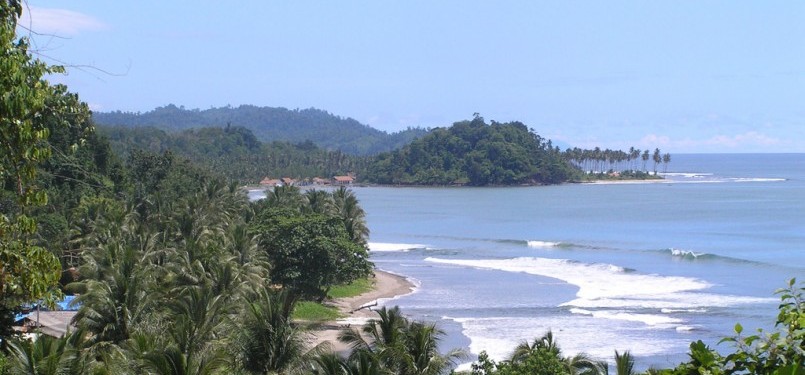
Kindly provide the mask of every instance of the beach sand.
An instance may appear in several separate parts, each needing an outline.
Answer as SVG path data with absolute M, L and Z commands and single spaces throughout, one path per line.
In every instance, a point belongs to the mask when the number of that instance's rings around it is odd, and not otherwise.
M 348 346 L 338 341 L 337 336 L 343 326 L 359 327 L 370 319 L 377 318 L 377 313 L 373 310 L 379 308 L 376 304 L 377 300 L 395 297 L 411 293 L 415 286 L 404 277 L 375 269 L 374 276 L 374 288 L 369 292 L 353 297 L 338 299 L 331 302 L 346 317 L 335 321 L 322 323 L 308 332 L 307 343 L 311 347 L 327 342 L 335 353 L 345 353 L 349 351 Z

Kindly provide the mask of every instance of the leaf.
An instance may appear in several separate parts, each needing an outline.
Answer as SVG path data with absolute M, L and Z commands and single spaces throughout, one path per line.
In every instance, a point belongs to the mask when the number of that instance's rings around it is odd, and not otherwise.
M 740 323 L 736 323 L 734 329 L 736 333 L 740 335 L 742 333 L 743 329 L 742 325 Z

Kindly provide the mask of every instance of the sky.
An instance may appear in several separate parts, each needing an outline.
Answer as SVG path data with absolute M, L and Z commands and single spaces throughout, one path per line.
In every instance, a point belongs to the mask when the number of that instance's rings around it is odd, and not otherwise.
M 443 127 L 479 114 L 489 121 L 520 121 L 562 147 L 657 148 L 670 153 L 749 152 L 805 152 L 805 2 L 797 1 L 382 1 L 150 1 L 28 0 L 18 31 L 31 37 L 37 54 L 47 62 L 68 65 L 68 74 L 50 80 L 66 84 L 95 110 L 143 112 L 170 104 L 192 109 L 244 105 L 293 108 L 318 108 L 392 133 L 410 127 Z

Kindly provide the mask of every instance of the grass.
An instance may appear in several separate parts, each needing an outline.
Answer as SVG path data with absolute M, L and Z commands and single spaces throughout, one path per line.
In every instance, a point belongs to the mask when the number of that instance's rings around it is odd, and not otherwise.
M 292 318 L 295 320 L 300 320 L 318 322 L 335 320 L 343 316 L 335 307 L 328 306 L 312 301 L 299 301 L 293 311 Z M 352 297 L 359 295 L 372 290 L 374 283 L 372 279 L 368 278 L 364 278 L 355 281 L 349 284 L 340 285 L 332 287 L 327 296 L 332 299 Z
M 297 303 L 292 315 L 292 319 L 296 320 L 315 321 L 325 321 L 339 319 L 341 315 L 338 310 L 334 307 L 325 306 L 319 303 L 310 301 L 301 301 Z
M 369 291 L 373 289 L 373 280 L 368 278 L 362 278 L 364 279 L 359 279 L 349 284 L 340 285 L 332 287 L 329 292 L 328 295 L 329 298 L 344 298 L 356 296 L 364 293 Z

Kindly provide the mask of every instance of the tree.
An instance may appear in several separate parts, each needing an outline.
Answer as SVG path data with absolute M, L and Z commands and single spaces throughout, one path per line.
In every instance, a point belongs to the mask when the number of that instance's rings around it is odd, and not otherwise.
M 50 66 L 30 55 L 27 38 L 17 38 L 15 31 L 18 19 L 22 13 L 22 2 L 17 0 L 2 0 L 0 4 L 0 96 L 0 182 L 5 190 L 14 192 L 18 203 L 16 212 L 3 208 L 0 214 L 0 297 L 5 310 L 20 303 L 45 297 L 51 301 L 56 297 L 53 293 L 61 274 L 58 258 L 46 249 L 32 244 L 31 237 L 36 230 L 36 221 L 28 216 L 28 209 L 33 206 L 46 204 L 47 195 L 33 184 L 38 166 L 50 156 L 50 148 L 46 141 L 50 133 L 48 119 L 58 119 L 57 126 L 69 126 L 69 115 L 89 116 L 87 105 L 79 102 L 74 94 L 69 94 L 63 85 L 50 85 L 44 78 L 48 74 L 62 73 L 64 69 L 58 66 Z
M 301 214 L 291 210 L 267 207 L 260 212 L 253 227 L 253 231 L 259 235 L 259 246 L 265 253 L 271 265 L 270 277 L 272 282 L 280 285 L 303 297 L 323 299 L 331 286 L 350 282 L 369 275 L 373 265 L 368 259 L 368 249 L 353 242 L 346 230 L 342 219 L 315 214 Z
M 656 148 L 653 154 L 652 159 L 654 163 L 654 169 L 653 167 L 654 175 L 658 174 L 657 173 L 657 167 L 662 161 L 661 153 L 660 152 L 659 148 Z
M 644 149 L 642 156 L 641 154 L 641 158 L 643 162 L 643 171 L 645 172 L 647 171 L 646 166 L 647 161 L 648 161 L 650 156 L 649 151 L 647 148 L 645 151 Z
M 486 353 L 480 353 L 478 362 L 473 365 L 472 375 L 489 375 L 493 374 L 504 375 L 520 375 L 533 374 L 602 375 L 607 373 L 607 366 L 605 362 L 595 361 L 585 354 L 580 353 L 572 357 L 565 357 L 561 356 L 561 350 L 555 341 L 552 332 L 548 331 L 545 335 L 530 342 L 524 341 L 515 348 L 508 360 L 496 363 L 487 357 Z
M 344 223 L 345 228 L 351 240 L 361 246 L 365 246 L 369 233 L 369 229 L 366 225 L 365 216 L 365 211 L 360 207 L 358 199 L 352 191 L 343 186 L 332 193 L 332 201 L 336 211 L 336 216 L 340 216 Z
M 257 292 L 254 300 L 248 304 L 238 328 L 237 356 L 240 366 L 250 373 L 255 374 L 282 373 L 297 366 L 305 356 L 302 338 L 302 332 L 291 323 L 291 313 L 295 304 L 295 299 L 286 291 L 274 292 L 267 289 L 262 289 Z
M 629 351 L 626 351 L 621 354 L 616 349 L 615 354 L 615 370 L 617 375 L 634 375 L 633 367 L 634 369 L 634 358 Z
M 403 316 L 399 308 L 395 306 L 389 310 L 385 307 L 378 311 L 379 319 L 370 321 L 362 327 L 360 331 L 352 328 L 345 328 L 339 335 L 339 340 L 350 345 L 353 349 L 351 359 L 362 356 L 374 357 L 374 361 L 378 362 L 387 370 L 396 374 L 407 375 L 433 375 L 442 373 L 454 365 L 456 360 L 463 358 L 464 354 L 461 350 L 452 350 L 445 354 L 441 354 L 438 350 L 438 345 L 444 333 L 433 324 L 422 322 L 412 322 Z
M 662 162 L 664 163 L 664 173 L 667 173 L 668 164 L 671 162 L 671 157 L 670 153 L 665 153 L 662 158 Z

